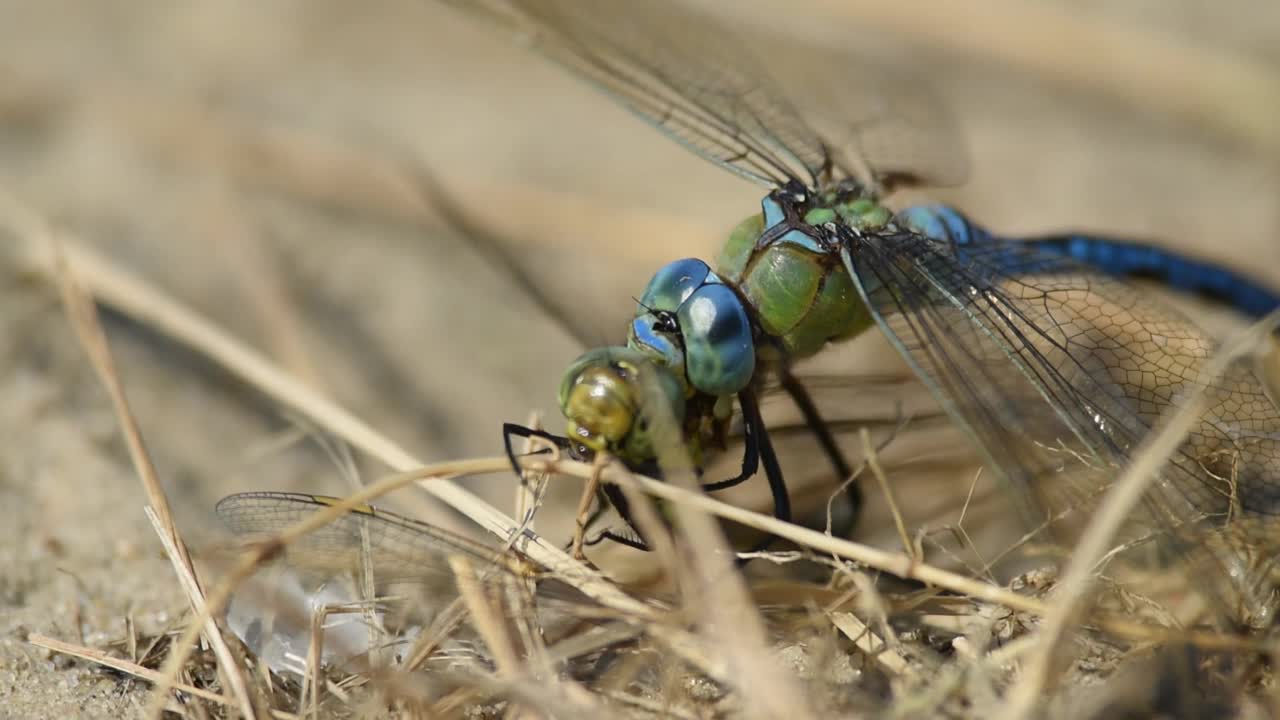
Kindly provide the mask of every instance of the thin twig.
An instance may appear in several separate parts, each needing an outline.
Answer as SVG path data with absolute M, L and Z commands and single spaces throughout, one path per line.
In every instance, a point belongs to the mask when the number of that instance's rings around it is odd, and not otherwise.
M 460 556 L 449 557 L 449 563 L 455 575 L 459 592 L 469 612 L 468 616 L 477 633 L 489 648 L 499 677 L 506 680 L 514 680 L 523 676 L 519 658 L 508 631 L 499 614 L 495 611 L 491 599 L 486 597 L 473 566 L 467 558 Z
M 735 567 L 727 541 L 713 516 L 704 508 L 674 502 L 671 506 L 677 527 L 683 536 L 685 553 L 676 553 L 674 569 L 680 579 L 686 600 L 708 642 L 708 647 L 719 652 L 731 669 L 731 684 L 737 691 L 745 717 L 770 718 L 787 717 L 802 718 L 815 716 L 806 694 L 792 675 L 785 672 L 769 649 L 768 635 L 758 609 L 751 601 L 743 577 Z M 657 382 L 643 370 L 640 376 L 647 427 L 666 484 L 690 495 L 702 495 L 681 432 L 681 427 Z M 593 465 L 599 474 L 605 469 Z
M 77 645 L 39 634 L 34 633 L 28 636 L 27 641 L 33 645 L 78 658 L 154 683 L 161 679 L 161 673 L 128 660 L 114 657 L 101 650 L 85 646 Z M 228 707 L 235 707 L 237 703 L 231 698 L 197 687 L 181 683 L 173 684 L 173 689 L 209 701 Z M 272 716 L 286 720 L 296 717 L 288 713 L 272 710 Z
M 601 480 L 625 486 L 631 484 L 646 493 L 667 501 L 674 507 L 692 507 L 745 526 L 769 533 L 824 554 L 835 555 L 902 578 L 916 580 L 980 600 L 1043 617 L 1049 613 L 1049 604 L 990 583 L 947 571 L 916 560 L 904 554 L 894 553 L 832 536 L 717 500 L 707 494 L 631 473 L 622 467 L 610 466 L 601 474 Z M 1171 633 L 1163 629 L 1118 619 L 1103 618 L 1098 626 L 1127 639 L 1153 640 L 1168 639 Z M 1176 638 L 1208 648 L 1263 648 L 1263 643 L 1237 637 L 1197 631 L 1180 631 Z M 521 458 L 522 467 L 551 470 L 584 479 L 592 470 L 591 465 L 571 460 L 550 461 L 539 457 Z
M 870 435 L 866 428 L 860 428 L 859 435 L 862 444 L 866 463 L 875 478 L 888 505 L 905 552 L 913 558 L 920 559 L 911 540 L 891 486 L 884 471 L 879 462 L 878 454 L 870 439 Z
M 42 239 L 55 255 L 56 276 L 65 308 L 80 342 L 111 400 L 134 466 L 143 485 L 157 532 L 170 557 L 193 612 L 200 615 L 204 602 L 204 597 L 188 551 L 175 524 L 168 501 L 133 414 L 115 366 L 105 334 L 99 321 L 94 303 L 84 292 L 61 250 L 61 245 L 48 228 L 37 219 L 32 228 L 34 238 Z M 253 720 L 256 715 L 244 678 L 216 623 L 211 620 L 204 625 L 204 635 L 213 650 L 220 669 L 247 720 Z

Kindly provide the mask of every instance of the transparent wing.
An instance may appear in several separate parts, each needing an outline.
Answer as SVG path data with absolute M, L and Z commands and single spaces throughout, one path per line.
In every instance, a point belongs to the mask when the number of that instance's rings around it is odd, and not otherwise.
M 514 559 L 500 550 L 444 530 L 366 505 L 338 517 L 332 522 L 291 542 L 264 570 L 238 587 L 226 613 L 229 626 L 262 661 L 278 672 L 305 673 L 319 613 L 324 610 L 322 663 L 359 669 L 393 656 L 407 661 L 409 648 L 415 648 L 417 662 L 431 662 L 431 654 L 420 654 L 436 645 L 420 641 L 451 625 L 437 625 L 459 591 L 448 559 L 461 556 L 470 560 L 482 587 L 505 590 L 503 607 L 509 618 L 518 613 L 537 613 L 538 627 L 558 627 L 563 623 L 580 623 L 576 610 L 590 603 L 570 586 L 557 582 L 539 583 L 536 595 L 514 603 L 511 590 L 525 591 L 522 581 L 530 576 Z M 231 531 L 246 538 L 271 537 L 301 520 L 338 502 L 339 498 L 298 493 L 254 492 L 231 495 L 217 503 L 216 512 Z M 437 657 L 451 667 L 456 667 L 458 646 Z M 454 639 L 464 648 L 470 645 L 466 629 L 455 629 Z M 372 579 L 362 575 L 363 569 L 371 569 Z
M 858 49 L 841 47 L 838 52 L 807 48 L 802 52 L 785 52 L 770 60 L 769 71 L 794 100 L 801 114 L 827 145 L 837 168 L 868 168 L 882 190 L 908 185 L 953 186 L 966 180 L 970 172 L 966 141 L 954 116 L 925 80 L 849 53 Z
M 522 32 L 537 49 L 617 98 L 624 105 L 691 150 L 737 174 L 767 186 L 778 186 L 792 180 L 814 188 L 834 178 L 850 177 L 873 189 L 880 177 L 952 180 L 964 166 L 950 141 L 928 142 L 929 131 L 945 126 L 919 111 L 920 102 L 899 101 L 924 95 L 916 88 L 906 91 L 870 67 L 852 67 L 846 57 L 819 71 L 832 79 L 814 92 L 828 93 L 824 102 L 837 116 L 829 128 L 840 145 L 825 140 L 797 111 L 793 99 L 775 86 L 744 41 L 709 20 L 672 3 L 597 0 L 589 3 L 563 0 L 445 0 L 487 20 Z M 858 106 L 836 99 L 845 94 Z
M 452 584 L 455 579 L 447 560 L 452 555 L 464 555 L 477 564 L 477 569 L 508 569 L 501 551 L 448 531 L 370 506 L 361 506 L 291 543 L 285 550 L 285 563 L 295 568 L 320 571 L 348 571 L 360 568 L 362 548 L 368 548 L 369 560 L 379 582 L 438 582 Z M 298 493 L 272 492 L 252 492 L 227 496 L 216 505 L 216 512 L 229 530 L 240 536 L 272 536 L 335 502 L 338 498 Z
M 846 258 L 886 334 L 927 382 L 949 413 L 964 424 L 991 461 L 1018 490 L 1025 509 L 1043 523 L 1097 500 L 1160 415 L 1193 390 L 1204 389 L 1209 407 L 1146 495 L 1142 516 L 1134 518 L 1133 534 L 1156 533 L 1181 553 L 1205 542 L 1206 532 L 1230 528 L 1232 536 L 1274 527 L 1280 508 L 1280 414 L 1248 362 L 1235 362 L 1226 374 L 1203 387 L 1200 372 L 1215 348 L 1211 340 L 1187 321 L 1128 286 L 1053 254 L 998 239 L 959 246 L 907 233 L 886 237 L 850 238 Z M 1214 559 L 1226 574 L 1230 559 Z

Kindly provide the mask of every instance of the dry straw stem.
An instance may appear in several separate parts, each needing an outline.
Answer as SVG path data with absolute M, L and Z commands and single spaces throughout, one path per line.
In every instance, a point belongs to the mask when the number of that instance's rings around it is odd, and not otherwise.
M 39 634 L 28 635 L 27 641 L 33 645 L 85 660 L 149 682 L 160 682 L 161 673 L 130 661 L 112 656 L 101 650 L 69 643 Z M 237 702 L 228 697 L 198 687 L 176 682 L 173 689 L 227 707 L 235 707 Z M 289 713 L 272 710 L 272 716 L 281 720 L 288 720 L 297 717 Z
M 472 565 L 466 557 L 454 556 L 448 560 L 455 575 L 461 596 L 466 605 L 471 624 L 488 647 L 499 677 L 513 679 L 521 675 L 521 663 L 513 642 L 500 614 L 495 608 L 490 598 L 486 596 Z
M 993 603 L 1042 617 L 1049 616 L 1051 605 L 994 584 L 944 570 L 916 560 L 907 554 L 890 552 L 782 521 L 773 517 L 722 502 L 704 493 L 675 486 L 669 483 L 633 474 L 622 467 L 611 465 L 601 473 L 601 480 L 635 488 L 679 507 L 689 507 L 778 537 L 821 553 L 843 558 L 906 579 L 912 579 L 974 599 Z M 1175 640 L 1192 643 L 1203 648 L 1236 649 L 1266 649 L 1263 645 L 1248 639 L 1208 632 L 1173 630 L 1111 618 L 1101 618 L 1096 625 L 1122 638 L 1143 641 Z M 521 458 L 524 468 L 563 474 L 584 479 L 592 472 L 592 465 L 570 460 L 553 460 L 540 457 Z M 496 465 L 504 458 L 491 458 Z
M 870 434 L 866 428 L 860 428 L 859 435 L 867 466 L 871 471 L 881 492 L 884 496 L 888 505 L 897 531 L 905 552 L 914 558 L 919 559 L 918 555 L 908 533 L 904 519 L 899 509 L 896 498 L 887 477 L 880 464 L 878 454 L 870 439 Z
M 189 560 L 184 563 L 181 550 L 174 542 L 181 539 L 165 532 L 159 515 L 152 506 L 145 506 L 144 511 L 156 532 L 194 611 L 198 614 L 203 614 L 206 603 L 206 598 Z M 243 696 L 237 691 L 237 697 L 242 700 L 248 700 L 247 686 L 240 667 L 235 661 L 216 623 L 212 619 L 204 624 L 205 636 L 210 638 L 221 667 L 227 668 L 232 679 L 231 686 L 234 690 L 243 690 Z M 251 720 L 255 715 L 246 713 L 246 720 Z
M 1130 463 L 1118 480 L 1105 494 L 1075 548 L 1059 583 L 1051 611 L 1040 631 L 1041 640 L 1019 679 L 1010 692 L 1002 717 L 1014 720 L 1030 716 L 1037 707 L 1037 701 L 1051 673 L 1058 645 L 1081 611 L 1083 601 L 1090 589 L 1098 563 L 1109 550 L 1113 538 L 1156 477 L 1160 469 L 1178 448 L 1200 419 L 1205 407 L 1205 390 L 1226 371 L 1231 362 L 1256 350 L 1280 322 L 1280 311 L 1276 311 L 1250 328 L 1220 350 L 1201 371 L 1198 387 L 1161 418 L 1155 431 L 1143 440 Z
M 744 578 L 734 566 L 731 548 L 710 513 L 703 509 L 677 502 L 671 505 L 677 526 L 682 534 L 687 555 L 677 553 L 674 567 L 691 610 L 699 620 L 698 626 L 712 647 L 719 648 L 730 665 L 744 716 L 758 718 L 813 717 L 813 711 L 795 677 L 785 672 L 771 652 L 764 623 L 747 590 Z M 646 371 L 641 374 L 646 420 L 666 483 L 691 495 L 701 493 L 681 432 L 681 427 L 656 380 Z
M 86 296 L 60 247 L 46 225 L 37 221 L 30 228 L 33 236 L 45 242 L 55 253 L 55 276 L 60 289 L 65 309 L 80 342 L 109 395 L 136 470 L 149 500 L 148 510 L 195 614 L 205 615 L 205 600 L 187 549 L 174 523 L 168 502 L 133 415 L 118 375 L 92 299 Z M 201 623 L 206 640 L 213 649 L 221 672 L 236 699 L 241 711 L 248 720 L 253 720 L 256 715 L 246 682 L 216 623 L 210 618 Z

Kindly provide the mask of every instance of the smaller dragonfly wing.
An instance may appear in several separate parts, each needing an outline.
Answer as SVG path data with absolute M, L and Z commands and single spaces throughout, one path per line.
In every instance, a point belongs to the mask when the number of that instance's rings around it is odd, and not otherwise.
M 1215 349 L 1212 341 L 1193 325 L 1122 282 L 1101 275 L 1059 255 L 996 239 L 960 247 L 904 232 L 896 237 L 853 238 L 845 259 L 887 335 L 935 392 L 947 411 L 973 435 L 993 465 L 1009 480 L 1035 521 L 1050 524 L 1060 514 L 1096 501 L 1164 410 L 1197 389 L 1207 393 L 1208 409 L 1150 488 L 1132 528 L 1135 534 L 1154 533 L 1181 552 L 1203 545 L 1207 530 L 1273 529 L 1280 506 L 1280 415 L 1246 362 L 1234 363 L 1225 375 L 1204 385 L 1199 372 Z M 1225 576 L 1232 561 L 1220 555 L 1210 559 Z
M 318 611 L 334 611 L 324 618 L 322 663 L 355 668 L 368 667 L 369 654 L 390 652 L 401 659 L 426 627 L 431 629 L 457 596 L 458 586 L 448 559 L 459 556 L 470 559 L 479 583 L 488 588 L 524 591 L 522 580 L 530 577 L 517 562 L 499 549 L 415 520 L 366 505 L 340 515 L 331 522 L 290 542 L 258 575 L 238 587 L 226 610 L 228 625 L 262 661 L 278 672 L 305 674 Z M 217 514 L 232 532 L 248 540 L 272 538 L 300 521 L 339 502 L 341 498 L 289 492 L 250 492 L 227 496 L 216 505 Z M 540 582 L 536 598 L 560 601 L 555 606 L 570 623 L 586 599 L 567 584 Z M 557 616 L 540 617 L 540 622 L 560 622 Z M 541 603 L 529 607 L 540 612 Z M 450 652 L 449 663 L 458 659 Z M 361 572 L 371 570 L 371 579 Z
M 458 555 L 470 558 L 482 569 L 497 568 L 505 571 L 509 568 L 500 549 L 485 545 L 449 531 L 370 506 L 361 506 L 320 528 L 297 539 L 286 547 L 286 563 L 296 568 L 319 571 L 348 571 L 361 568 L 361 550 L 367 548 L 369 561 L 379 582 L 443 582 L 452 587 L 454 575 L 448 563 L 449 556 Z M 216 512 L 227 527 L 236 535 L 270 537 L 340 500 L 329 496 L 282 492 L 249 492 L 227 496 L 216 505 Z

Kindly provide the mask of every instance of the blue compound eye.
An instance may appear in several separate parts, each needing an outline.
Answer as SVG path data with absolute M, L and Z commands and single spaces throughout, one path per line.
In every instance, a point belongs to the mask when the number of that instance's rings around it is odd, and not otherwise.
M 685 385 L 683 373 L 685 364 L 682 338 L 662 324 L 658 316 L 652 313 L 638 316 L 633 319 L 628 338 L 628 347 L 638 350 L 668 369 Z
M 679 308 L 677 316 L 685 347 L 686 374 L 688 382 L 700 391 L 711 395 L 720 396 L 736 393 L 747 385 L 754 371 L 754 348 L 750 322 L 741 301 L 730 288 L 722 284 L 708 284 L 696 290 Z
M 701 260 L 690 258 L 672 262 L 657 271 L 639 299 L 636 315 L 639 316 L 654 310 L 674 312 L 712 275 L 709 266 Z

